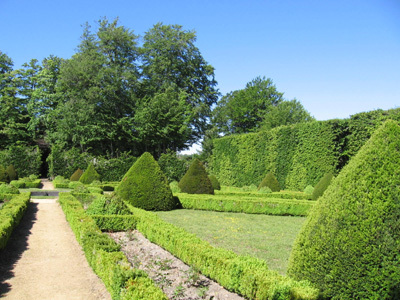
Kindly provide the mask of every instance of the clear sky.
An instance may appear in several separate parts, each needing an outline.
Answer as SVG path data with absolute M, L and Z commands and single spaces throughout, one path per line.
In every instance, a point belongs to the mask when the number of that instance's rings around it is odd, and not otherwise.
M 156 23 L 181 24 L 185 30 L 195 30 L 197 34 L 197 46 L 207 62 L 214 66 L 219 89 L 222 94 L 245 87 L 246 83 L 258 76 L 271 78 L 279 91 L 289 100 L 295 98 L 318 120 L 348 117 L 353 114 L 379 108 L 386 109 L 400 107 L 400 0 L 245 0 L 168 0 L 140 0 L 78 0 L 59 1 L 35 0 L 0 0 L 0 49 L 14 60 L 14 69 L 33 58 L 41 60 L 51 54 L 69 59 L 74 53 L 79 43 L 83 25 L 86 21 L 93 25 L 103 16 L 111 20 L 119 16 L 120 24 L 131 29 L 138 35 L 142 35 Z

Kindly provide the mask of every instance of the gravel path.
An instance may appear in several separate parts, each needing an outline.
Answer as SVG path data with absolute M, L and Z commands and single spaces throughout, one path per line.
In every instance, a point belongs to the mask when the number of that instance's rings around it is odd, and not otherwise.
M 29 204 L 27 211 L 18 227 L 13 233 L 6 249 L 0 251 L 0 298 L 21 300 L 28 299 L 52 299 L 83 299 L 87 300 L 96 299 L 111 299 L 103 283 L 94 273 L 88 264 L 81 248 L 67 222 L 64 214 L 59 204 L 54 201 L 36 199 Z M 52 189 L 51 183 L 43 182 L 43 189 Z

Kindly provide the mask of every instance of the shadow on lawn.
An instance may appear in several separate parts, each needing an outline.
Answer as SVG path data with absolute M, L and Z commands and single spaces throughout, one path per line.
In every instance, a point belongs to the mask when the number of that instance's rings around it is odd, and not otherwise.
M 24 252 L 24 251 L 28 249 L 28 238 L 31 232 L 31 229 L 37 218 L 36 217 L 38 209 L 38 204 L 34 203 L 29 203 L 26 211 L 20 223 L 14 230 L 11 236 L 5 249 L 0 250 L 0 298 L 12 289 L 12 286 L 8 283 L 6 281 L 14 276 L 14 268 L 18 262 Z

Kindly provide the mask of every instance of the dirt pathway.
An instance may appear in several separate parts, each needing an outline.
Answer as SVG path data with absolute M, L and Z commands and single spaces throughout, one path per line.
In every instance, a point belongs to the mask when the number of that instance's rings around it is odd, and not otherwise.
M 86 299 L 111 299 L 104 285 L 89 266 L 82 251 L 65 219 L 65 216 L 59 204 L 54 201 L 36 199 L 28 205 L 28 209 L 21 222 L 12 235 L 6 249 L 0 251 L 0 298 L 21 300 L 28 299 Z M 51 184 L 44 182 L 43 189 L 51 189 Z

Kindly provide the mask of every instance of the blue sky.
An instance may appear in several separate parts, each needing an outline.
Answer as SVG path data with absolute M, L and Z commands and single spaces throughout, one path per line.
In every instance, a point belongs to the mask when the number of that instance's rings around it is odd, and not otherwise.
M 131 29 L 138 35 L 142 35 L 156 23 L 181 24 L 185 30 L 195 30 L 197 34 L 197 46 L 206 60 L 214 67 L 219 90 L 222 94 L 245 87 L 246 83 L 258 76 L 271 78 L 279 91 L 284 93 L 286 99 L 296 98 L 318 120 L 348 117 L 353 114 L 378 108 L 387 109 L 400 106 L 400 0 L 330 0 L 318 1 L 304 0 L 248 1 L 222 0 L 151 1 L 121 0 L 108 1 L 102 0 L 90 1 L 0 0 L 0 49 L 13 59 L 16 69 L 33 58 L 41 60 L 51 54 L 66 58 L 72 57 L 79 43 L 82 30 L 81 25 L 88 21 L 91 25 L 105 15 L 110 21 L 119 16 L 120 24 Z

